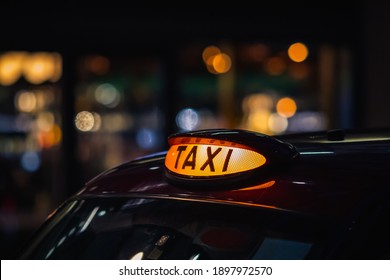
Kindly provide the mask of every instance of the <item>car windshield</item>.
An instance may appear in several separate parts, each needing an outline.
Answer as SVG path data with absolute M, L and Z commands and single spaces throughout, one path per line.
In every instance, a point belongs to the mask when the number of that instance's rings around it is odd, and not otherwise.
M 22 255 L 22 259 L 219 259 L 300 259 L 319 258 L 319 254 L 323 254 L 322 249 L 333 228 L 331 224 L 314 218 L 286 212 L 243 206 L 237 206 L 181 200 L 130 198 L 88 198 L 79 200 L 70 201 L 58 210 L 37 233 Z

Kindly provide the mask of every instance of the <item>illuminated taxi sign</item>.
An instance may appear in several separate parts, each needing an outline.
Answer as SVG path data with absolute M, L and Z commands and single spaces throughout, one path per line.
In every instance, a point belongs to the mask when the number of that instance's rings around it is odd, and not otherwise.
M 218 187 L 243 188 L 261 184 L 267 181 L 299 154 L 295 148 L 290 144 L 279 140 L 270 136 L 245 130 L 213 129 L 174 134 L 168 138 L 170 148 L 166 155 L 165 161 L 166 177 L 170 182 L 176 185 L 201 188 L 214 188 Z
M 165 165 L 167 169 L 174 173 L 185 176 L 205 177 L 209 177 L 233 174 L 244 172 L 260 167 L 266 163 L 266 158 L 261 154 L 246 146 L 232 142 L 206 138 L 184 137 L 175 138 L 166 156 Z

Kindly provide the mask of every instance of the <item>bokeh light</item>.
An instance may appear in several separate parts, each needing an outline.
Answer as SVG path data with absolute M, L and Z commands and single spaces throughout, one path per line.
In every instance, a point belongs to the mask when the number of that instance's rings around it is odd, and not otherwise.
M 215 71 L 220 74 L 228 72 L 231 68 L 231 61 L 230 57 L 227 54 L 221 53 L 214 56 L 212 64 L 214 68 Z
M 75 122 L 76 128 L 81 131 L 85 132 L 90 131 L 92 130 L 94 126 L 95 120 L 93 113 L 92 113 L 88 111 L 81 111 L 76 115 Z
M 151 129 L 146 128 L 142 128 L 137 131 L 136 136 L 136 141 L 139 147 L 143 149 L 153 149 L 157 147 L 160 141 L 159 140 L 159 134 L 155 131 Z
M 22 74 L 23 62 L 26 55 L 25 52 L 18 52 L 14 51 L 16 52 L 8 52 L 0 56 L 0 85 L 3 85 L 8 86 L 13 84 L 20 78 Z
M 53 126 L 55 121 L 54 114 L 50 112 L 45 112 L 45 111 L 39 113 L 36 119 L 36 123 L 39 130 L 47 132 L 51 130 Z
M 60 67 L 58 65 L 58 55 L 53 56 L 52 54 L 44 52 L 39 52 L 35 53 L 32 53 L 25 57 L 23 65 L 23 73 L 25 77 L 30 83 L 35 84 L 40 84 L 51 79 L 58 79 L 58 73 Z
M 34 151 L 28 151 L 24 153 L 21 158 L 21 165 L 23 169 L 29 172 L 34 172 L 38 170 L 41 164 L 41 159 L 38 153 Z
M 86 68 L 91 72 L 97 75 L 103 75 L 108 73 L 110 69 L 110 61 L 107 57 L 100 55 L 91 55 L 86 59 L 85 64 Z
M 186 131 L 193 130 L 198 126 L 199 120 L 199 116 L 198 112 L 191 108 L 185 108 L 178 112 L 177 116 L 176 117 L 176 123 L 179 128 Z
M 36 109 L 37 105 L 37 100 L 36 95 L 32 92 L 22 90 L 24 91 L 19 91 L 15 96 L 15 107 L 21 112 L 32 112 Z
M 284 132 L 287 130 L 288 126 L 288 122 L 287 118 L 283 117 L 276 113 L 272 113 L 274 114 L 271 114 L 268 120 L 268 125 L 271 132 L 275 134 L 279 134 Z
M 95 99 L 101 104 L 107 107 L 112 108 L 116 107 L 119 103 L 121 98 L 121 96 L 119 92 L 116 87 L 111 84 L 107 83 L 105 83 L 98 86 L 97 87 L 94 93 Z
M 287 67 L 285 62 L 283 58 L 276 56 L 274 57 L 272 57 L 267 60 L 265 65 L 265 69 L 268 73 L 268 74 L 276 76 L 276 75 L 280 75 L 285 71 Z
M 207 65 L 209 60 L 209 59 L 221 53 L 221 50 L 217 47 L 212 45 L 207 47 L 203 50 L 202 55 L 203 60 Z
M 325 130 L 328 125 L 328 121 L 324 113 L 320 112 L 310 111 L 303 111 L 297 113 L 290 119 L 289 120 L 289 131 L 293 132 L 312 131 L 318 131 Z
M 308 55 L 308 49 L 305 44 L 301 43 L 300 41 L 289 46 L 288 51 L 288 55 L 291 60 L 295 62 L 300 62 L 305 61 Z
M 135 121 L 131 115 L 127 113 L 117 112 L 119 113 L 113 113 L 105 114 L 101 116 L 101 126 L 103 131 L 112 132 L 118 132 L 125 131 L 131 129 L 134 125 Z
M 212 45 L 213 46 L 210 46 L 206 47 L 202 53 L 202 58 L 205 64 L 208 71 L 213 74 L 222 74 L 228 72 L 231 68 L 232 63 L 231 58 L 228 54 L 224 53 L 217 47 Z
M 246 56 L 246 60 L 251 61 L 259 62 L 263 62 L 268 56 L 270 52 L 270 50 L 268 46 L 264 44 L 259 43 L 257 44 L 253 44 L 247 47 L 244 55 Z
M 288 97 L 286 97 L 279 99 L 279 101 L 277 102 L 276 109 L 278 114 L 283 117 L 288 118 L 292 117 L 296 113 L 297 107 L 296 103 L 293 99 Z
M 33 84 L 40 84 L 47 81 L 56 82 L 62 77 L 62 58 L 60 54 L 55 52 L 52 53 L 48 52 L 34 52 L 30 53 L 21 51 L 10 51 L 0 55 L 0 85 L 9 86 L 17 82 L 22 76 L 29 82 Z

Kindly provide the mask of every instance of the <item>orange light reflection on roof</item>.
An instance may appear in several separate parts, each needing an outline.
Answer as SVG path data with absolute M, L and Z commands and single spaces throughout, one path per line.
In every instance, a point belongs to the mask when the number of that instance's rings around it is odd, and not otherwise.
M 274 180 L 258 185 L 245 188 L 234 190 L 232 191 L 249 191 L 261 189 L 272 187 L 275 183 L 275 181 Z

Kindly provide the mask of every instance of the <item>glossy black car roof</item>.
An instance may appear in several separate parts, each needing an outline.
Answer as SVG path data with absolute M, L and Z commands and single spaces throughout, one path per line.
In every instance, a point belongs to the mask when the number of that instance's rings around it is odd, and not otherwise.
M 108 197 L 113 196 L 142 197 L 150 197 L 164 199 L 187 200 L 211 203 L 219 203 L 252 207 L 259 207 L 281 211 L 288 211 L 344 220 L 353 220 L 363 212 L 366 208 L 389 199 L 389 188 L 388 179 L 390 172 L 390 130 L 382 130 L 350 131 L 337 130 L 275 136 L 279 140 L 292 144 L 299 153 L 299 157 L 287 168 L 279 171 L 268 178 L 264 183 L 243 188 L 238 182 L 235 187 L 227 189 L 219 189 L 196 187 L 187 188 L 173 183 L 167 179 L 164 163 L 166 152 L 146 156 L 120 165 L 102 173 L 87 183 L 83 189 L 77 194 L 76 198 L 89 196 Z

